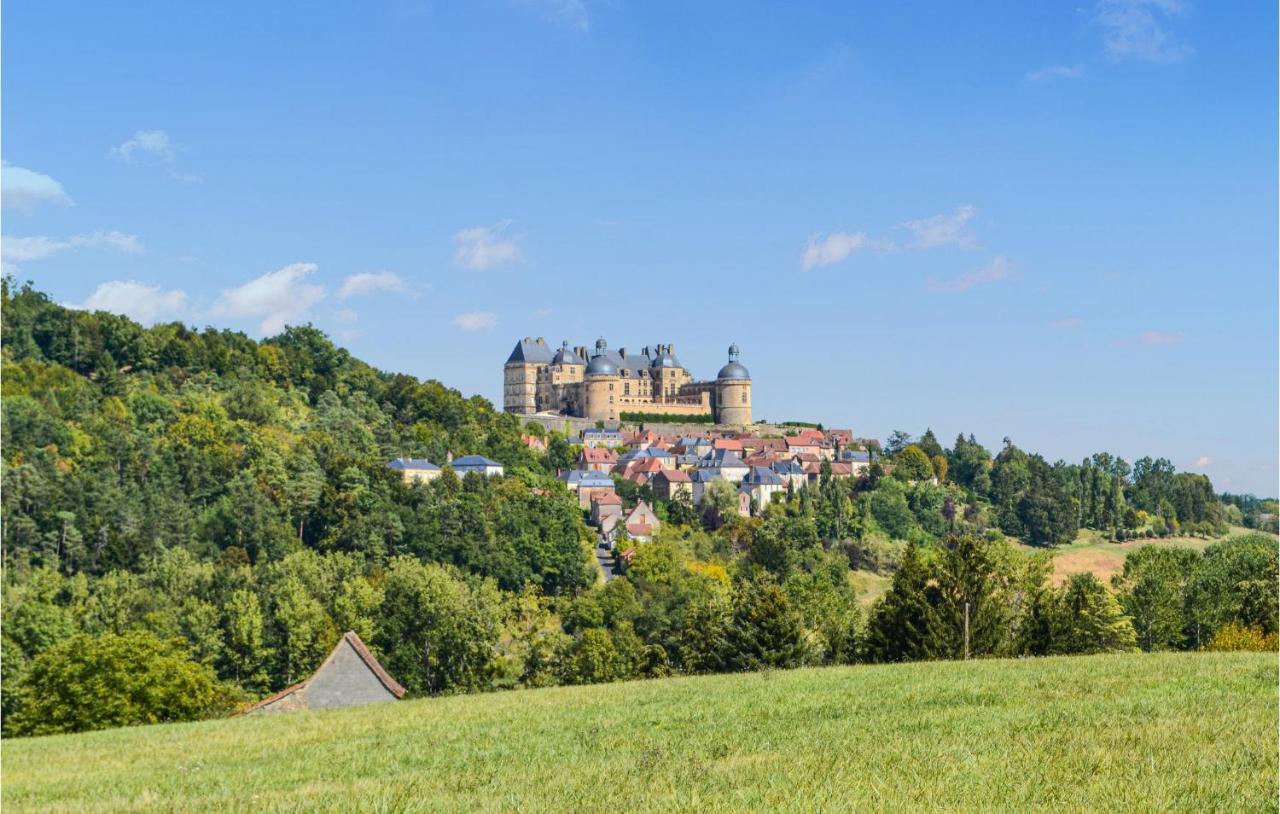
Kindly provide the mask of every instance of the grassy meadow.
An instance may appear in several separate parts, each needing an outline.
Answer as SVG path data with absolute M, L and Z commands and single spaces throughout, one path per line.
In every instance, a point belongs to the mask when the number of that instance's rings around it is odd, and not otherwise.
M 1276 811 L 1278 663 L 1274 654 L 1183 653 L 865 666 L 684 678 L 407 701 L 367 708 L 255 717 L 4 742 L 1 802 L 6 812 L 207 811 L 921 811 Z

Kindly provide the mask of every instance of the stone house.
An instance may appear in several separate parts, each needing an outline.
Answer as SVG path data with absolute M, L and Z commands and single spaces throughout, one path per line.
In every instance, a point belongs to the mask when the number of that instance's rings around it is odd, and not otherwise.
M 427 459 L 405 458 L 396 458 L 387 464 L 388 468 L 400 473 L 405 483 L 428 482 L 440 476 L 442 472 L 441 468 Z
M 651 484 L 656 496 L 661 499 L 669 501 L 675 499 L 682 494 L 689 498 L 692 503 L 692 483 L 688 473 L 680 470 L 664 471 L 654 474 Z

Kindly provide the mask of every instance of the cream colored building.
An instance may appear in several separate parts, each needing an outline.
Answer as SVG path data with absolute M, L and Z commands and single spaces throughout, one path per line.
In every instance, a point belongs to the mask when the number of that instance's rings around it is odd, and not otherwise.
M 748 371 L 738 360 L 738 346 L 730 345 L 728 361 L 714 380 L 696 381 L 677 359 L 671 344 L 643 348 L 639 354 L 629 354 L 625 348 L 610 350 L 602 337 L 589 355 L 585 347 L 571 348 L 566 340 L 554 354 L 543 338 L 526 338 L 518 342 L 504 365 L 504 411 L 516 414 L 550 412 L 602 421 L 619 421 L 623 413 L 662 414 L 677 422 L 683 417 L 713 416 L 717 424 L 746 425 L 751 423 L 751 379 Z

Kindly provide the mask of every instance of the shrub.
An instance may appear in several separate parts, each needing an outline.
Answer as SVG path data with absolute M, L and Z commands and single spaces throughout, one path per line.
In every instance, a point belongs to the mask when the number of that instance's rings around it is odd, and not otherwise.
M 1265 634 L 1257 628 L 1244 626 L 1233 622 L 1219 630 L 1204 649 L 1213 652 L 1238 652 L 1242 651 L 1261 652 L 1276 652 L 1280 647 L 1276 633 Z
M 146 631 L 132 631 L 122 635 L 108 634 L 96 637 L 81 633 L 49 649 L 34 660 L 21 683 L 22 707 L 11 723 L 13 735 L 37 735 L 86 731 L 114 727 L 201 719 L 229 713 L 239 698 L 227 686 L 219 683 L 212 669 L 191 659 L 179 640 L 163 640 Z

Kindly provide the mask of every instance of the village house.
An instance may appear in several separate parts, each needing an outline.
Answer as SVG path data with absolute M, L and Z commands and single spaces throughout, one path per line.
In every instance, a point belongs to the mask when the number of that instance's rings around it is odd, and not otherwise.
M 652 535 L 657 532 L 660 527 L 660 522 L 650 505 L 644 501 L 639 501 L 636 506 L 630 512 L 625 514 L 624 524 L 628 537 L 634 541 L 642 542 L 651 539 Z
M 528 448 L 535 451 L 546 452 L 548 448 L 548 441 L 546 437 L 526 434 L 521 434 L 521 442 Z
M 612 480 L 609 478 L 607 486 L 603 485 L 595 486 L 580 486 L 577 492 L 579 501 L 579 505 L 582 510 L 590 510 L 592 502 L 595 498 L 607 495 L 615 495 L 615 486 Z
M 427 459 L 405 458 L 397 458 L 388 463 L 387 467 L 400 473 L 405 483 L 428 482 L 440 476 L 442 472 L 441 468 Z
M 602 447 L 615 448 L 625 446 L 626 443 L 622 433 L 618 429 L 588 428 L 581 431 L 581 442 L 582 446 L 590 448 Z
M 786 485 L 780 476 L 771 469 L 761 466 L 757 466 L 752 468 L 744 478 L 739 489 L 749 495 L 754 501 L 758 509 L 762 509 L 770 504 L 776 494 L 785 493 Z
M 722 449 L 713 451 L 698 462 L 698 469 L 704 471 L 735 484 L 739 483 L 746 475 L 749 468 L 734 452 Z
M 405 693 L 405 688 L 390 677 L 354 631 L 347 631 L 321 665 L 311 676 L 263 700 L 246 710 L 244 714 L 259 714 L 356 706 L 399 700 Z
M 450 461 L 450 464 L 458 477 L 465 477 L 466 474 L 474 472 L 487 477 L 504 475 L 504 466 L 499 463 L 479 455 L 467 455 Z
M 591 500 L 591 521 L 592 525 L 600 526 L 605 517 L 612 515 L 621 515 L 623 510 L 621 498 L 615 493 L 610 492 L 593 496 Z
M 584 447 L 579 456 L 578 463 L 579 469 L 602 472 L 607 472 L 618 462 L 618 455 L 613 449 L 605 447 Z
M 656 497 L 668 501 L 674 500 L 682 495 L 686 497 L 692 502 L 692 485 L 689 473 L 681 470 L 664 470 L 655 474 L 650 482 Z

